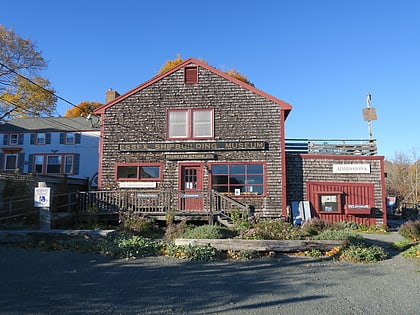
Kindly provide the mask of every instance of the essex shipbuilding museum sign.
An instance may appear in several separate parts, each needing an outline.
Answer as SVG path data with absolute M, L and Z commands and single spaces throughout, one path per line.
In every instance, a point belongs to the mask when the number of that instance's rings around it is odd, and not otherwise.
M 148 143 L 123 143 L 119 144 L 119 150 L 122 152 L 147 152 L 154 151 L 152 152 L 161 151 L 196 151 L 219 150 L 265 150 L 267 146 L 266 142 L 262 141 L 233 141 L 231 142 L 174 142 L 168 143 L 164 142 Z

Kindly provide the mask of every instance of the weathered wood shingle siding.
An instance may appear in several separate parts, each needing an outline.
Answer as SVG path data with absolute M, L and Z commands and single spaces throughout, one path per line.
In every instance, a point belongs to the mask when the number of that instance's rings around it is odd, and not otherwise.
M 258 212 L 264 215 L 275 216 L 280 216 L 282 207 L 282 167 L 280 151 L 281 129 L 281 111 L 278 104 L 204 68 L 199 67 L 199 84 L 184 84 L 184 70 L 180 69 L 131 95 L 106 109 L 103 119 L 104 127 L 102 166 L 102 188 L 107 189 L 117 188 L 117 184 L 114 179 L 115 163 L 126 162 L 160 161 L 164 163 L 164 178 L 159 187 L 178 188 L 178 161 L 165 161 L 165 152 L 119 152 L 118 143 L 171 141 L 167 140 L 166 118 L 168 109 L 207 108 L 214 108 L 214 141 L 266 141 L 268 150 L 234 151 L 217 151 L 217 160 L 204 162 L 207 166 L 211 162 L 235 161 L 248 162 L 254 161 L 267 163 L 267 197 L 246 199 L 240 198 L 244 202 L 253 205 Z M 209 174 L 204 173 L 206 186 Z
M 301 201 L 311 199 L 307 195 L 307 184 L 311 182 L 340 183 L 369 183 L 374 185 L 374 208 L 383 209 L 383 204 L 385 196 L 383 194 L 382 178 L 383 174 L 382 163 L 383 157 L 361 157 L 355 156 L 351 157 L 347 156 L 320 156 L 292 154 L 287 154 L 286 157 L 287 168 L 286 172 L 287 180 L 287 204 L 291 204 L 292 201 Z M 341 164 L 339 163 L 352 164 L 370 164 L 370 173 L 352 174 L 348 174 L 333 173 L 333 164 Z

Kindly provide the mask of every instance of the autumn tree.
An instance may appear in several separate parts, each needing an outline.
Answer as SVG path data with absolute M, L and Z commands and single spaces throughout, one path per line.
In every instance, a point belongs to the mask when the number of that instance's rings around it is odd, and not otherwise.
M 181 57 L 179 53 L 176 58 L 172 60 L 168 60 L 160 69 L 158 73 L 162 73 L 170 70 L 180 64 L 184 61 Z M 227 74 L 235 78 L 252 86 L 254 86 L 254 85 L 247 77 L 236 70 L 232 68 L 229 70 L 224 72 Z M 209 64 L 204 60 L 200 60 L 203 62 L 207 64 Z
M 90 102 L 87 101 L 79 103 L 77 106 L 71 108 L 66 111 L 64 117 L 74 117 L 85 116 L 85 117 L 92 113 L 95 109 L 101 106 L 102 104 L 98 102 Z
M 12 30 L 0 25 L 0 119 L 6 118 L 51 116 L 55 110 L 56 103 L 57 99 L 51 86 L 49 80 L 40 76 L 41 71 L 47 67 L 47 63 L 41 55 L 34 43 L 28 39 L 24 39 L 20 37 Z
M 420 162 L 417 158 L 415 151 L 412 157 L 407 154 L 397 152 L 392 160 L 386 160 L 384 164 L 385 172 L 387 174 L 386 179 L 386 190 L 387 196 L 394 196 L 403 204 L 411 206 L 417 205 L 419 202 L 419 189 L 418 182 L 419 178 Z

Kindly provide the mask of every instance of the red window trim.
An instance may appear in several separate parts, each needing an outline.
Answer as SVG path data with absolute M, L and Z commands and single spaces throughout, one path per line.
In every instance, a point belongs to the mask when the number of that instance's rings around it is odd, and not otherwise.
M 334 214 L 342 214 L 343 212 L 343 200 L 342 195 L 343 197 L 343 192 L 341 191 L 317 191 L 316 193 L 315 191 L 316 199 L 316 208 L 319 213 Z M 327 211 L 321 210 L 320 197 L 320 196 L 325 195 L 333 195 L 337 196 L 338 200 L 337 199 L 338 206 L 338 210 L 336 211 Z
M 33 167 L 33 172 L 35 172 L 36 164 L 36 157 L 39 156 L 43 156 L 43 158 L 42 173 L 38 173 L 36 174 L 45 175 L 72 175 L 74 174 L 75 162 L 75 154 L 73 153 L 34 153 L 33 155 L 33 159 L 32 163 Z M 61 156 L 60 171 L 59 173 L 53 173 L 47 172 L 48 164 L 48 156 Z M 65 157 L 67 156 L 73 156 L 73 160 L 72 171 L 71 173 L 66 173 L 65 170 Z
M 226 193 L 226 195 L 235 197 L 236 198 L 257 198 L 266 197 L 267 195 L 267 162 L 247 162 L 235 161 L 233 162 L 210 162 L 209 165 L 210 174 L 213 165 L 235 165 L 233 164 L 239 165 L 237 164 L 242 165 L 244 164 L 249 165 L 253 165 L 257 164 L 259 165 L 263 164 L 263 184 L 257 186 L 262 186 L 263 188 L 263 194 L 259 195 L 252 195 L 242 194 L 238 196 L 236 196 L 232 193 Z M 212 177 L 212 176 L 209 176 L 209 186 L 213 188 Z
M 163 180 L 163 163 L 116 163 L 115 166 L 114 175 L 115 181 L 120 182 L 129 182 L 148 181 L 159 181 Z M 138 168 L 144 166 L 159 167 L 159 177 L 157 178 L 139 178 L 139 174 L 137 174 L 137 178 L 118 178 L 118 167 L 120 167 L 121 166 L 134 166 Z
M 188 109 L 184 108 L 180 108 L 178 109 L 168 109 L 167 112 L 167 129 L 166 127 L 167 133 L 167 140 L 209 140 L 214 139 L 214 108 L 192 108 Z M 198 111 L 211 111 L 212 118 L 211 135 L 212 136 L 204 137 L 194 137 L 192 136 L 193 132 L 193 112 L 197 112 Z M 188 128 L 186 137 L 169 137 L 169 113 L 172 112 L 186 112 L 188 113 L 187 122 L 187 128 Z

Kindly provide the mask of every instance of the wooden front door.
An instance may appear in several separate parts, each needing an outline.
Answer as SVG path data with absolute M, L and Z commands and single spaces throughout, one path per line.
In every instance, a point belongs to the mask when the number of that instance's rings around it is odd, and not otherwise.
M 180 165 L 180 182 L 181 186 L 180 197 L 180 210 L 203 210 L 204 201 L 203 180 L 203 164 L 186 164 L 184 165 Z

